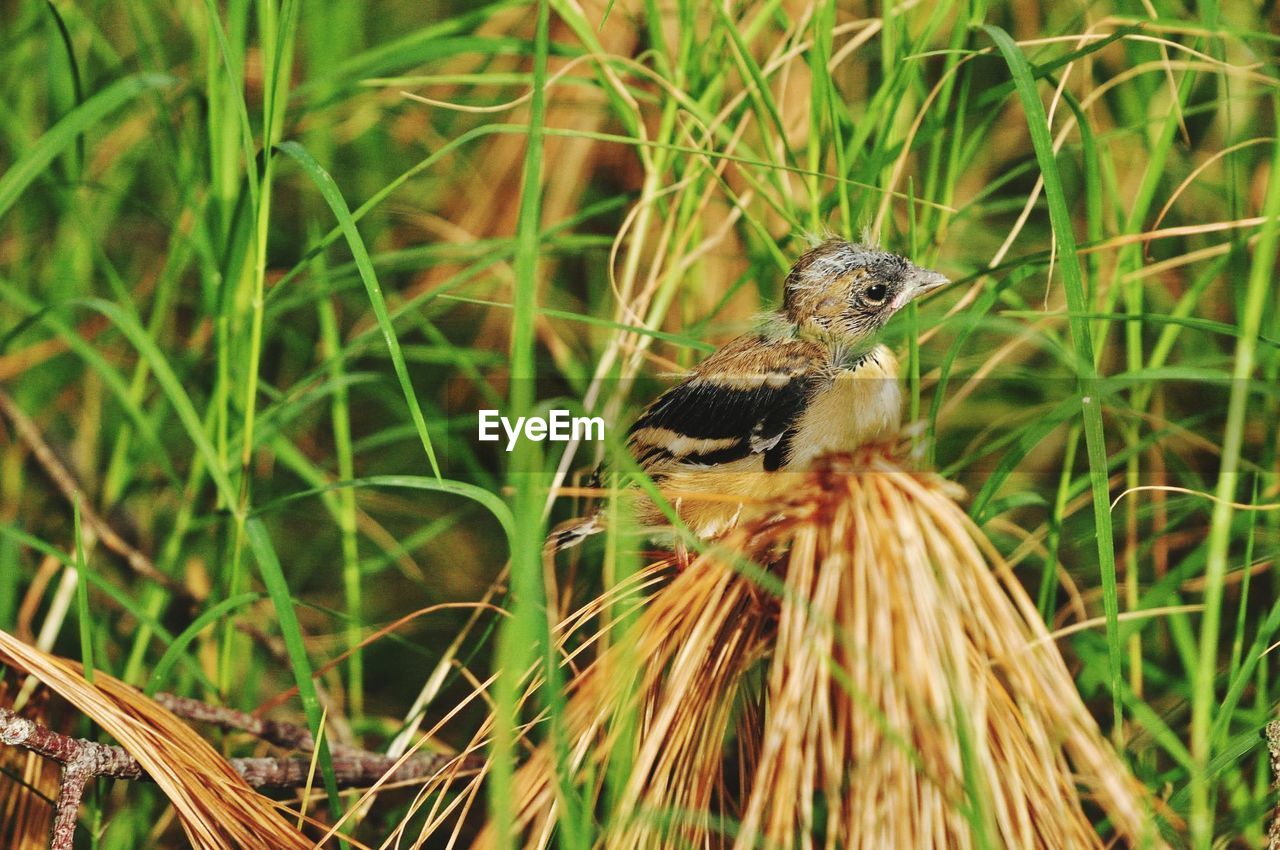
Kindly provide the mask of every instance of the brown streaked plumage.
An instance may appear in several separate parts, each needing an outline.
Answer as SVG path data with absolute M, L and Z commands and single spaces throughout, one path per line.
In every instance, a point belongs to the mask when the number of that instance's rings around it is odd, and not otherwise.
M 767 317 L 757 331 L 733 339 L 647 407 L 629 431 L 628 447 L 641 468 L 650 476 L 693 532 L 703 537 L 716 537 L 735 525 L 745 511 L 774 500 L 789 488 L 790 473 L 805 470 L 818 457 L 893 438 L 900 426 L 902 400 L 896 359 L 888 348 L 876 343 L 876 335 L 891 316 L 913 299 L 947 282 L 941 274 L 917 267 L 905 258 L 860 244 L 829 239 L 799 258 L 785 280 L 782 310 Z M 565 528 L 550 541 L 558 549 L 602 529 L 598 515 Z M 644 525 L 665 524 L 665 517 L 654 503 L 636 491 L 634 498 L 637 519 Z

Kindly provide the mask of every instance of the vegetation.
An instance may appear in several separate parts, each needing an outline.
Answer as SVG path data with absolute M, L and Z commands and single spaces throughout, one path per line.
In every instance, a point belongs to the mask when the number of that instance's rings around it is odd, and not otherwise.
M 600 460 L 598 446 L 523 442 L 511 454 L 474 438 L 480 407 L 517 417 L 558 407 L 605 417 L 613 459 L 628 420 L 662 383 L 777 301 L 784 270 L 814 234 L 868 235 L 957 281 L 891 324 L 924 462 L 966 489 L 965 510 L 1011 564 L 1058 640 L 1080 694 L 1141 783 L 1173 813 L 1165 840 L 1198 848 L 1261 845 L 1273 798 L 1261 733 L 1280 692 L 1268 650 L 1280 637 L 1276 552 L 1280 537 L 1280 298 L 1275 283 L 1280 211 L 1277 45 L 1274 2 L 918 3 L 558 1 L 464 4 L 277 2 L 78 4 L 25 0 L 7 5 L 0 44 L 0 378 L 0 629 L 149 692 L 169 691 L 300 720 L 328 739 L 401 752 L 430 729 L 429 747 L 460 748 L 492 717 L 494 773 L 467 798 L 389 791 L 362 805 L 307 803 L 355 843 L 445 846 L 461 810 L 463 839 L 478 828 L 484 798 L 497 827 L 513 822 L 515 767 L 530 741 L 560 741 L 567 715 L 561 651 L 593 653 L 587 635 L 617 635 L 633 614 L 592 607 L 593 625 L 555 645 L 546 608 L 568 612 L 634 580 L 635 541 L 608 534 L 544 582 L 542 538 L 582 505 L 554 495 Z M 82 842 L 92 847 L 183 846 L 161 792 L 100 784 L 81 807 Z M 555 835 L 564 847 L 590 847 L 611 812 L 581 804 Z M 50 790 L 0 753 L 5 799 Z M 101 734 L 84 716 L 36 698 L 50 722 L 78 735 Z M 535 665 L 547 682 L 530 700 L 513 674 Z M 326 746 L 320 747 L 314 794 L 335 789 Z M 551 749 L 565 801 L 578 800 L 562 751 Z M 24 685 L 11 669 L 1 692 L 6 706 Z M 236 756 L 253 748 L 231 734 L 215 743 Z

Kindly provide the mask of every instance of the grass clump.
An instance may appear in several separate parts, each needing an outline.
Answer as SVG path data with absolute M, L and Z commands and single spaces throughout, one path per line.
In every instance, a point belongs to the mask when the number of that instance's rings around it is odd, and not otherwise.
M 1102 848 L 1119 839 L 1127 846 L 1160 847 L 1182 825 L 1139 784 L 1092 718 L 1029 595 L 958 504 L 956 488 L 933 474 L 911 472 L 880 446 L 858 458 L 835 456 L 797 480 L 784 504 L 764 510 L 685 567 L 663 559 L 637 571 L 629 592 L 646 588 L 640 610 L 570 682 L 561 735 L 538 746 L 517 775 L 515 803 L 524 848 L 549 848 L 567 829 L 564 795 L 577 795 L 602 818 L 593 846 L 616 848 L 789 846 Z M 562 621 L 559 644 L 610 611 L 598 601 Z M 739 561 L 745 556 L 765 565 L 782 586 L 778 595 L 766 593 Z M 474 846 L 495 847 L 493 828 Z M 1111 825 L 1101 830 L 1091 819 L 1101 812 Z

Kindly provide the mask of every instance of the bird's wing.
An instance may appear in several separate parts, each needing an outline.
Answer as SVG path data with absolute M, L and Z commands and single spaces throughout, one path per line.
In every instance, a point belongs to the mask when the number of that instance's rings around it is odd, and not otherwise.
M 777 470 L 787 461 L 793 428 L 822 378 L 822 349 L 805 341 L 769 341 L 752 336 L 738 339 L 705 361 L 681 383 L 664 393 L 649 406 L 629 431 L 629 446 L 640 465 L 648 471 L 672 465 L 711 467 L 760 454 L 765 471 Z

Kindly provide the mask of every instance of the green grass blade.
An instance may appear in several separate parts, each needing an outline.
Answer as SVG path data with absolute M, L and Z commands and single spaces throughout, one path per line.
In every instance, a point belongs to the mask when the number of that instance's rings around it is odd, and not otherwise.
M 410 475 L 381 475 L 364 477 L 356 480 L 335 482 L 326 486 L 292 493 L 285 497 L 257 507 L 249 516 L 259 517 L 270 513 L 288 503 L 322 493 L 353 487 L 388 487 L 414 489 L 458 495 L 476 502 L 485 508 L 499 521 L 510 542 L 515 532 L 515 520 L 509 507 L 501 498 L 486 489 L 464 482 Z
M 1122 701 L 1121 696 L 1122 660 L 1119 634 L 1117 577 L 1110 508 L 1108 463 L 1100 399 L 1095 385 L 1097 374 L 1093 358 L 1093 346 L 1087 321 L 1074 315 L 1069 323 L 1072 342 L 1076 356 L 1093 506 L 1106 624 L 1114 725 L 1118 734 L 1122 720 Z M 1031 68 L 1013 39 L 1000 27 L 984 24 L 983 29 L 992 38 L 1008 66 L 1025 113 L 1028 128 L 1042 173 L 1052 229 L 1058 246 L 1058 258 L 1071 314 L 1084 314 L 1087 308 L 1083 273 L 1077 251 L 1072 220 L 1055 155 L 1044 108 L 1036 88 Z
M 140 356 L 147 360 L 153 373 L 196 448 L 204 458 L 210 477 L 229 506 L 235 506 L 235 491 L 224 467 L 220 464 L 217 451 L 207 434 L 181 379 L 177 376 L 164 353 L 134 315 L 111 302 L 95 298 L 85 299 L 84 303 L 109 318 L 134 346 Z
M 272 602 L 309 728 L 317 744 L 318 756 L 330 805 L 335 816 L 341 816 L 341 805 L 328 744 L 321 734 L 323 712 L 313 680 L 313 669 L 306 648 L 304 636 L 293 606 L 293 600 L 282 568 L 266 528 L 260 519 L 252 518 L 245 521 L 246 538 L 258 564 L 260 573 Z
M 413 386 L 395 329 L 388 314 L 387 305 L 367 250 L 352 217 L 350 209 L 333 179 L 298 142 L 288 141 L 279 145 L 278 149 L 296 161 L 313 181 L 331 208 L 348 243 L 386 343 L 413 422 L 428 458 L 433 473 L 438 479 L 442 477 L 422 410 Z
M 205 628 L 221 619 L 224 615 L 247 605 L 262 598 L 261 594 L 254 592 L 246 592 L 220 601 L 203 612 L 186 628 L 174 638 L 154 667 L 143 692 L 150 696 L 162 690 L 174 666 L 183 659 L 186 649 L 200 634 Z
M 526 440 L 516 446 L 507 475 L 515 492 L 513 503 L 515 533 L 510 563 L 510 618 L 502 624 L 497 653 L 501 674 L 496 685 L 497 714 L 493 742 L 493 767 L 487 799 L 500 850 L 515 847 L 516 799 L 514 788 L 520 697 L 525 671 L 535 664 L 543 680 L 542 700 L 549 716 L 558 806 L 563 807 L 559 835 L 562 847 L 585 850 L 590 840 L 580 832 L 583 808 L 571 783 L 562 729 L 564 706 L 559 679 L 559 661 L 551 642 L 541 554 L 544 525 L 542 518 L 542 454 L 537 445 Z M 536 374 L 535 324 L 538 304 L 538 263 L 541 246 L 542 174 L 545 132 L 550 0 L 538 0 L 531 105 L 516 230 L 512 316 L 509 415 L 524 416 L 532 412 Z
M 80 500 L 78 496 L 73 503 L 73 527 L 75 539 L 75 568 L 77 572 L 77 589 L 76 594 L 82 664 L 85 680 L 91 683 L 94 681 L 93 620 L 90 615 L 90 609 L 88 595 L 88 570 L 81 524 Z
M 26 188 L 43 174 L 53 160 L 77 140 L 84 133 L 108 115 L 145 92 L 170 86 L 176 83 L 172 77 L 156 74 L 141 74 L 121 79 L 88 99 L 70 112 L 50 129 L 0 177 L 0 218 L 8 211 Z
M 1246 429 L 1249 397 L 1253 389 L 1253 374 L 1257 358 L 1257 341 L 1267 300 L 1274 287 L 1275 264 L 1280 244 L 1280 179 L 1271 179 L 1268 186 L 1262 209 L 1266 220 L 1254 254 L 1241 311 L 1240 334 L 1237 339 L 1222 451 L 1208 540 L 1205 567 L 1205 610 L 1200 633 L 1198 661 L 1192 695 L 1191 750 L 1197 766 L 1191 775 L 1191 814 L 1189 823 L 1193 847 L 1210 848 L 1214 839 L 1214 824 L 1208 770 L 1215 742 L 1211 733 L 1218 704 L 1216 688 L 1223 597 L 1240 464 Z M 1273 147 L 1272 174 L 1280 174 L 1280 140 Z M 1273 98 L 1273 106 L 1280 106 L 1280 99 Z

